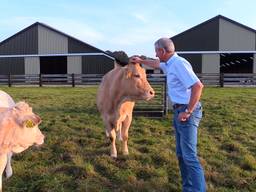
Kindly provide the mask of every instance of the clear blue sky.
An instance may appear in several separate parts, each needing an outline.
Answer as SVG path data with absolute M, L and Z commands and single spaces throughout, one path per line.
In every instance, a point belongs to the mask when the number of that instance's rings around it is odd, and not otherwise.
M 0 41 L 3 40 L 35 22 L 41 22 L 79 39 L 96 47 L 105 51 L 108 50 L 114 51 L 119 50 L 123 50 L 130 56 L 136 54 L 155 57 L 153 44 L 159 37 L 171 37 L 213 17 L 220 14 L 250 27 L 256 29 L 256 0 L 193 0 L 195 1 L 173 0 L 39 0 L 0 0 Z

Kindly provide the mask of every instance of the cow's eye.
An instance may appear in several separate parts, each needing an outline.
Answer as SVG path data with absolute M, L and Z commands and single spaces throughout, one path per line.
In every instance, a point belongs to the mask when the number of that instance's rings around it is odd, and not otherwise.
M 134 74 L 135 79 L 136 78 L 140 78 L 140 75 L 138 74 Z

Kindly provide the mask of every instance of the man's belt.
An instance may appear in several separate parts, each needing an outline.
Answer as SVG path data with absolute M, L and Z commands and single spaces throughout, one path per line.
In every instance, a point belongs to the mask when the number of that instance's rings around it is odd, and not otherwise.
M 179 104 L 177 103 L 173 105 L 173 110 L 174 110 L 186 105 L 187 104 Z

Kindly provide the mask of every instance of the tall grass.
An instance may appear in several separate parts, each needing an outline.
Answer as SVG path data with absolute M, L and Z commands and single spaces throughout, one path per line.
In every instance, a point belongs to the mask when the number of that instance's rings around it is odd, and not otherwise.
M 42 117 L 43 121 L 40 127 L 42 131 L 46 136 L 45 143 L 39 148 L 33 147 L 22 153 L 14 156 L 12 164 L 15 174 L 8 180 L 4 179 L 3 185 L 6 192 L 17 192 L 21 191 L 38 192 L 53 192 L 76 191 L 88 192 L 95 191 L 158 191 L 181 191 L 180 176 L 177 161 L 175 155 L 175 143 L 172 126 L 171 113 L 165 119 L 156 119 L 140 117 L 135 117 L 131 125 L 129 142 L 130 156 L 119 155 L 117 159 L 109 157 L 109 140 L 105 138 L 102 121 L 97 111 L 95 101 L 97 87 L 77 88 L 10 88 L 2 87 L 2 89 L 11 95 L 16 101 L 25 100 L 32 106 L 34 111 Z M 205 171 L 208 189 L 211 192 L 252 191 L 256 191 L 256 106 L 256 88 L 205 88 L 202 100 L 204 107 L 204 116 L 199 129 L 198 152 Z M 118 152 L 120 152 L 120 143 L 118 143 Z

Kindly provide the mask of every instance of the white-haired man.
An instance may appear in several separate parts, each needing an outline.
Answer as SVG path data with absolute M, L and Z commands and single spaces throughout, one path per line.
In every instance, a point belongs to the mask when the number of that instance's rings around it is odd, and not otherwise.
M 172 102 L 174 111 L 173 124 L 175 129 L 176 145 L 176 153 L 179 163 L 182 180 L 182 192 L 206 192 L 206 187 L 203 169 L 197 156 L 197 131 L 202 115 L 202 107 L 200 101 L 203 85 L 194 72 L 189 62 L 175 53 L 175 47 L 173 41 L 168 38 L 161 38 L 155 42 L 155 53 L 159 60 L 144 60 L 138 57 L 132 57 L 131 62 L 141 63 L 154 68 L 159 68 L 166 74 L 167 78 L 168 95 Z

